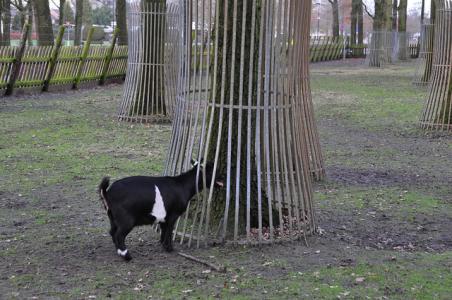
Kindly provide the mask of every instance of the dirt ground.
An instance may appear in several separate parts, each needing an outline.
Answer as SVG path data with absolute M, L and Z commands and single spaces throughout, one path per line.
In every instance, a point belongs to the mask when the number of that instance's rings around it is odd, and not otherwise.
M 310 246 L 297 242 L 260 247 L 233 246 L 190 249 L 176 244 L 178 250 L 226 267 L 227 273 L 219 273 L 172 253 L 162 252 L 156 233 L 145 227 L 134 230 L 128 238 L 127 243 L 134 259 L 127 264 L 117 256 L 108 233 L 108 221 L 95 192 L 99 180 L 106 175 L 116 178 L 139 174 L 160 174 L 163 168 L 166 144 L 170 136 L 170 125 L 117 124 L 114 116 L 121 97 L 121 85 L 111 85 L 101 89 L 19 96 L 0 99 L 0 276 L 0 299 L 101 299 L 105 298 L 132 299 L 219 298 L 254 299 L 450 299 L 452 294 L 452 134 L 428 133 L 418 130 L 417 121 L 426 93 L 410 84 L 414 64 L 391 65 L 384 69 L 368 69 L 360 59 L 312 65 L 312 88 L 318 126 L 326 164 L 327 180 L 314 184 L 317 220 L 322 234 L 307 238 Z

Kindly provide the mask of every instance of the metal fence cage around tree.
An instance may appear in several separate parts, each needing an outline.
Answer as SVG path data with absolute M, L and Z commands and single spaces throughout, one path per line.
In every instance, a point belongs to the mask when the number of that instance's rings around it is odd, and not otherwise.
M 366 63 L 371 67 L 384 67 L 385 64 L 392 63 L 394 56 L 395 58 L 394 43 L 395 38 L 391 31 L 373 31 L 369 36 L 370 41 L 368 49 L 369 53 L 366 58 Z
M 175 90 L 177 79 L 177 55 L 175 51 L 178 47 L 177 43 L 180 39 L 170 37 L 177 34 L 177 6 L 168 4 L 161 0 L 128 0 L 127 5 L 128 35 L 129 52 L 127 72 L 122 101 L 119 108 L 118 115 L 119 120 L 138 122 L 152 122 L 167 121 L 171 119 L 173 111 Z M 170 44 L 166 43 L 169 39 Z
M 415 74 L 413 82 L 414 85 L 423 86 L 427 85 L 430 80 L 431 71 L 432 67 L 433 51 L 434 39 L 434 24 L 430 23 L 430 20 L 425 20 L 421 27 L 420 44 L 420 48 L 419 57 L 416 62 L 416 67 Z
M 315 231 L 315 223 L 309 162 L 308 127 L 315 128 L 313 118 L 307 118 L 307 114 L 312 114 L 308 66 L 311 2 L 295 0 L 266 1 L 184 0 L 180 4 L 183 27 L 181 54 L 181 63 L 175 115 L 165 174 L 177 174 L 190 168 L 190 158 L 214 162 L 215 173 L 224 176 L 226 185 L 224 189 L 205 189 L 190 203 L 186 213 L 177 222 L 174 238 L 181 243 L 203 245 L 213 241 L 241 243 L 264 243 L 290 239 L 298 239 Z
M 420 124 L 423 129 L 452 131 L 452 29 L 452 0 L 437 0 L 436 3 L 437 10 L 436 11 L 434 47 L 433 54 L 433 60 L 431 78 L 428 89 L 428 95 L 420 119 Z

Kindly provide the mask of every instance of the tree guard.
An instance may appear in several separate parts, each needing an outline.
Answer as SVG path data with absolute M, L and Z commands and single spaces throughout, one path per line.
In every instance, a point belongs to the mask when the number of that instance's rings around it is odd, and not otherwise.
M 310 173 L 308 127 L 315 129 L 312 113 L 308 66 L 308 57 L 311 5 L 311 1 L 287 0 L 272 1 L 268 0 L 180 0 L 181 20 L 185 25 L 182 31 L 181 64 L 177 96 L 177 103 L 165 172 L 169 175 L 177 174 L 190 168 L 191 158 L 213 162 L 216 175 L 222 175 L 226 183 L 224 189 L 205 189 L 190 203 L 185 215 L 180 218 L 176 226 L 174 238 L 181 243 L 204 245 L 211 242 L 256 243 L 268 243 L 283 240 L 299 239 L 316 231 Z M 316 131 L 310 136 L 318 142 Z M 198 170 L 202 170 L 202 165 L 198 164 Z
M 436 2 L 435 39 L 434 44 L 433 65 L 431 79 L 429 86 L 427 99 L 422 113 L 420 119 L 420 124 L 421 128 L 431 130 L 439 130 L 452 131 L 452 29 L 452 0 L 437 0 Z
M 141 122 L 162 122 L 169 121 L 172 116 L 177 78 L 177 55 L 176 50 L 179 46 L 174 44 L 165 44 L 165 35 L 177 35 L 175 24 L 177 20 L 177 7 L 173 5 L 166 5 L 165 1 L 159 0 L 127 0 L 128 37 L 128 61 L 127 72 L 122 101 L 119 108 L 118 117 L 120 121 Z M 171 41 L 178 42 L 177 38 Z
M 398 60 L 402 61 L 407 60 L 410 55 L 409 45 L 410 37 L 411 33 L 404 31 L 406 32 L 394 32 L 395 38 L 394 42 L 395 42 L 393 61 L 397 61 Z
M 370 41 L 369 46 L 369 54 L 366 58 L 366 63 L 371 67 L 384 67 L 385 64 L 392 63 L 394 56 L 394 41 L 395 39 L 392 31 L 373 31 L 369 36 Z
M 427 20 L 424 20 L 424 24 L 422 24 L 421 29 L 420 44 L 420 48 L 419 57 L 416 63 L 416 67 L 414 79 L 412 84 L 419 86 L 424 86 L 429 84 L 432 67 L 433 54 L 434 34 L 434 25 Z

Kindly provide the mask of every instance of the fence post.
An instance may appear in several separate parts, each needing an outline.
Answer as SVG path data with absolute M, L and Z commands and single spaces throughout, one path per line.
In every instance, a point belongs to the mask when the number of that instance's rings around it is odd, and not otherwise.
M 22 58 L 24 54 L 28 35 L 28 33 L 30 29 L 30 25 L 27 23 L 25 23 L 22 32 L 22 34 L 19 48 L 14 59 L 14 62 L 11 69 L 11 73 L 8 81 L 5 93 L 5 96 L 10 96 L 13 92 L 14 86 L 16 81 L 19 74 Z
M 55 45 L 52 52 L 51 57 L 48 63 L 48 69 L 42 90 L 44 92 L 48 91 L 50 81 L 53 75 L 57 60 L 61 47 L 64 34 L 65 28 L 62 24 L 59 28 L 58 34 L 55 43 Z
M 72 88 L 72 89 L 76 89 L 81 79 L 81 76 L 85 62 L 86 59 L 89 51 L 91 41 L 94 29 L 94 27 L 91 27 L 88 32 L 87 40 L 85 42 L 80 60 L 77 71 Z
M 116 27 L 113 33 L 112 42 L 107 53 L 104 64 L 101 76 L 99 83 L 99 85 L 104 85 L 104 84 L 106 80 L 107 74 L 112 58 L 116 42 L 118 33 L 119 32 L 118 27 Z

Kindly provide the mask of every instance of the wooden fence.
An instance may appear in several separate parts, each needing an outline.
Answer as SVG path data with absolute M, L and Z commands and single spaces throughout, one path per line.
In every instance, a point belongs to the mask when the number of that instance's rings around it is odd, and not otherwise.
M 420 46 L 419 42 L 409 43 L 409 54 L 411 58 L 419 58 Z
M 116 32 L 113 36 L 112 44 L 108 46 L 91 45 L 91 37 L 89 33 L 87 40 L 83 46 L 60 46 L 65 28 L 61 27 L 54 46 L 26 46 L 26 35 L 19 46 L 0 46 L 0 90 L 5 90 L 4 94 L 9 95 L 14 89 L 37 88 L 47 92 L 49 86 L 66 85 L 76 88 L 82 83 L 88 82 L 102 84 L 109 79 L 124 79 L 126 74 L 128 50 L 127 46 L 116 46 Z M 344 42 L 344 37 L 310 37 L 310 62 L 316 62 L 336 60 L 343 58 L 344 54 L 344 44 L 347 57 L 365 57 L 367 53 L 367 45 L 349 45 L 348 39 Z M 411 43 L 409 48 L 411 59 L 419 56 L 419 43 Z M 24 26 L 24 34 L 29 29 Z
M 311 37 L 310 42 L 310 61 L 313 62 L 327 61 L 339 59 L 343 57 L 344 45 L 344 41 L 343 37 L 330 37 L 327 36 L 323 37 Z
M 127 46 L 116 46 L 116 34 L 113 35 L 113 40 L 111 46 L 91 46 L 90 39 L 92 35 L 88 35 L 88 39 L 83 46 L 61 46 L 61 42 L 64 29 L 60 29 L 55 45 L 51 46 L 27 46 L 25 42 L 18 46 L 0 46 L 0 90 L 5 90 L 0 94 L 10 95 L 16 89 L 36 88 L 45 91 L 49 89 L 49 86 L 64 85 L 69 85 L 75 89 L 82 83 L 91 82 L 103 84 L 110 79 L 124 79 L 127 65 Z M 22 42 L 26 40 L 25 37 Z

